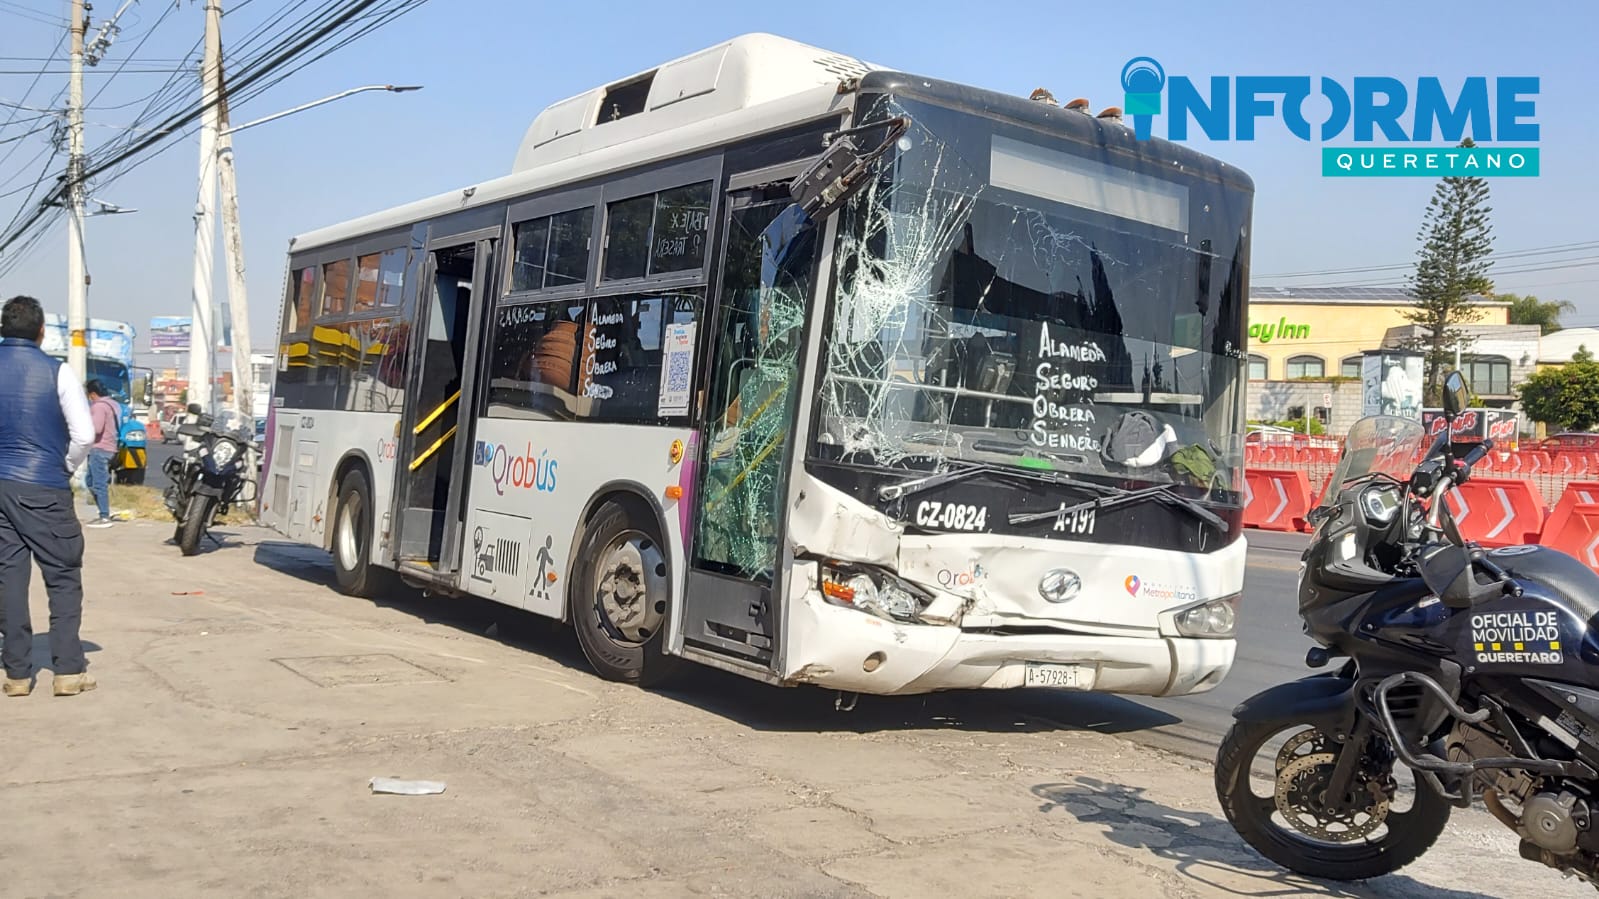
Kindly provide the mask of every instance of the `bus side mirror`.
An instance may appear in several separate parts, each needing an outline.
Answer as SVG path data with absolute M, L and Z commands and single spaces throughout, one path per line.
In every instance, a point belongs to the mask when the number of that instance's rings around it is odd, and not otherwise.
M 909 129 L 909 117 L 899 116 L 892 119 L 829 134 L 823 153 L 790 183 L 789 189 L 792 200 L 810 216 L 819 220 L 841 206 L 845 201 L 862 187 L 873 164 L 887 152 Z M 885 129 L 885 138 L 877 147 L 863 151 L 856 144 L 853 138 L 860 133 L 879 128 Z

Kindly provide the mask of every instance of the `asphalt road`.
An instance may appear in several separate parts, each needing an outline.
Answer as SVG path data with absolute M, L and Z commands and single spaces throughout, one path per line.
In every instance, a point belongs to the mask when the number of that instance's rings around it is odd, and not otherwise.
M 164 491 L 169 482 L 163 471 L 163 467 L 167 459 L 182 454 L 182 443 L 167 444 L 156 441 L 147 446 L 147 468 L 145 486 Z
M 1225 682 L 1211 692 L 1187 697 L 1156 699 L 1052 691 L 1004 691 L 993 697 L 1019 719 L 1118 734 L 1134 742 L 1207 761 L 1214 759 L 1218 744 L 1231 723 L 1231 711 L 1240 701 L 1272 685 L 1313 673 L 1304 664 L 1305 653 L 1313 644 L 1303 635 L 1297 611 L 1297 582 L 1299 557 L 1309 538 L 1303 535 L 1251 531 L 1245 591 L 1239 614 L 1239 647 L 1237 659 Z

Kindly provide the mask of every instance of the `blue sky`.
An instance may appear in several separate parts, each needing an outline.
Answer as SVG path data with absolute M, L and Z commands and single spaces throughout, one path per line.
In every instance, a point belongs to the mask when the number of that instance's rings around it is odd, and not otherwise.
M 1347 84 L 1354 76 L 1439 77 L 1449 86 L 1470 75 L 1541 77 L 1542 176 L 1491 182 L 1497 248 L 1503 252 L 1599 241 L 1599 185 L 1592 148 L 1599 146 L 1599 70 L 1594 61 L 1599 5 L 1585 2 L 1540 2 L 1537 19 L 1513 26 L 1504 2 L 1290 4 L 1261 2 L 919 3 L 536 3 L 507 0 L 435 0 L 402 20 L 301 71 L 234 112 L 235 122 L 254 118 L 353 86 L 377 82 L 425 84 L 419 94 L 364 94 L 245 132 L 235 138 L 256 345 L 271 346 L 288 240 L 293 234 L 506 173 L 527 124 L 549 103 L 744 32 L 768 31 L 891 67 L 1022 95 L 1044 85 L 1062 100 L 1086 95 L 1097 108 L 1121 103 L 1120 69 L 1131 56 L 1152 55 L 1173 75 L 1327 75 Z M 1435 183 L 1426 178 L 1323 179 L 1317 149 L 1267 121 L 1254 142 L 1192 143 L 1250 172 L 1257 186 L 1252 277 L 1256 286 L 1362 283 L 1403 272 L 1284 279 L 1282 273 L 1406 263 L 1414 258 L 1417 228 Z M 140 212 L 88 220 L 91 314 L 130 320 L 144 333 L 150 316 L 189 313 L 197 145 L 191 138 L 93 195 Z M 141 42 L 130 69 L 171 67 L 202 33 L 202 7 L 185 0 L 153 28 L 173 0 L 140 0 L 123 20 L 124 32 L 88 81 L 90 95 L 110 80 L 87 114 L 90 150 L 117 135 L 167 74 L 109 73 Z M 59 62 L 23 100 L 32 75 L 60 37 L 67 8 L 65 0 L 0 1 L 0 102 L 43 106 L 67 83 Z M 1599 325 L 1599 249 L 1505 261 L 1501 266 L 1545 270 L 1497 277 L 1498 289 L 1571 300 L 1579 306 L 1567 323 Z M 0 295 L 28 292 L 64 312 L 65 233 L 62 224 L 0 283 Z M 28 183 L 48 155 L 47 131 L 1 145 L 0 196 Z M 285 5 L 273 0 L 225 0 L 224 42 L 236 42 Z M 0 197 L 0 224 L 10 219 L 17 197 Z M 36 122 L 0 129 L 0 141 L 24 134 Z M 108 16 L 120 0 L 98 0 L 96 13 Z

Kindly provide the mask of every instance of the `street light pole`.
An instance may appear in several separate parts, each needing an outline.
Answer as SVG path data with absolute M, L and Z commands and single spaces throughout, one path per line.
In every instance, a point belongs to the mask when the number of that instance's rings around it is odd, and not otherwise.
M 83 382 L 87 374 L 87 350 L 86 331 L 88 324 L 87 289 L 84 236 L 85 224 L 85 186 L 81 177 L 84 168 L 83 73 L 87 24 L 84 0 L 72 0 L 70 16 L 70 69 L 68 119 L 69 160 L 67 169 L 65 202 L 68 210 L 67 337 L 68 362 L 79 382 Z
M 195 249 L 192 293 L 193 301 L 189 364 L 189 403 L 198 404 L 207 414 L 212 411 L 211 392 L 213 340 L 212 329 L 212 277 L 214 229 L 212 210 L 216 190 L 213 167 L 215 163 L 219 116 L 217 105 L 221 71 L 221 0 L 207 0 L 202 72 L 202 126 L 200 131 L 199 185 L 195 216 Z
M 252 349 L 244 260 L 232 139 L 234 133 L 356 94 L 369 91 L 385 91 L 399 93 L 418 90 L 421 86 L 369 85 L 351 89 L 237 126 L 229 127 L 229 111 L 224 87 L 219 89 L 220 119 L 216 152 L 221 194 L 221 210 L 224 235 L 224 259 L 228 277 L 228 300 L 232 324 L 232 366 L 234 381 L 234 407 L 243 418 L 254 417 Z

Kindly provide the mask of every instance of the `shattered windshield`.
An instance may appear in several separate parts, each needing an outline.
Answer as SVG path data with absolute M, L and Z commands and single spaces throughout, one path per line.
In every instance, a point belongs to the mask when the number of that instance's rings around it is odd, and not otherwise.
M 1249 194 L 1160 164 L 1117 155 L 995 120 L 885 95 L 875 99 L 865 121 L 907 114 L 914 123 L 880 173 L 846 208 L 835 253 L 837 272 L 823 376 L 817 451 L 823 458 L 874 466 L 941 470 L 959 462 L 1016 465 L 1191 487 L 1229 503 L 1240 480 L 1243 421 L 1242 340 Z

